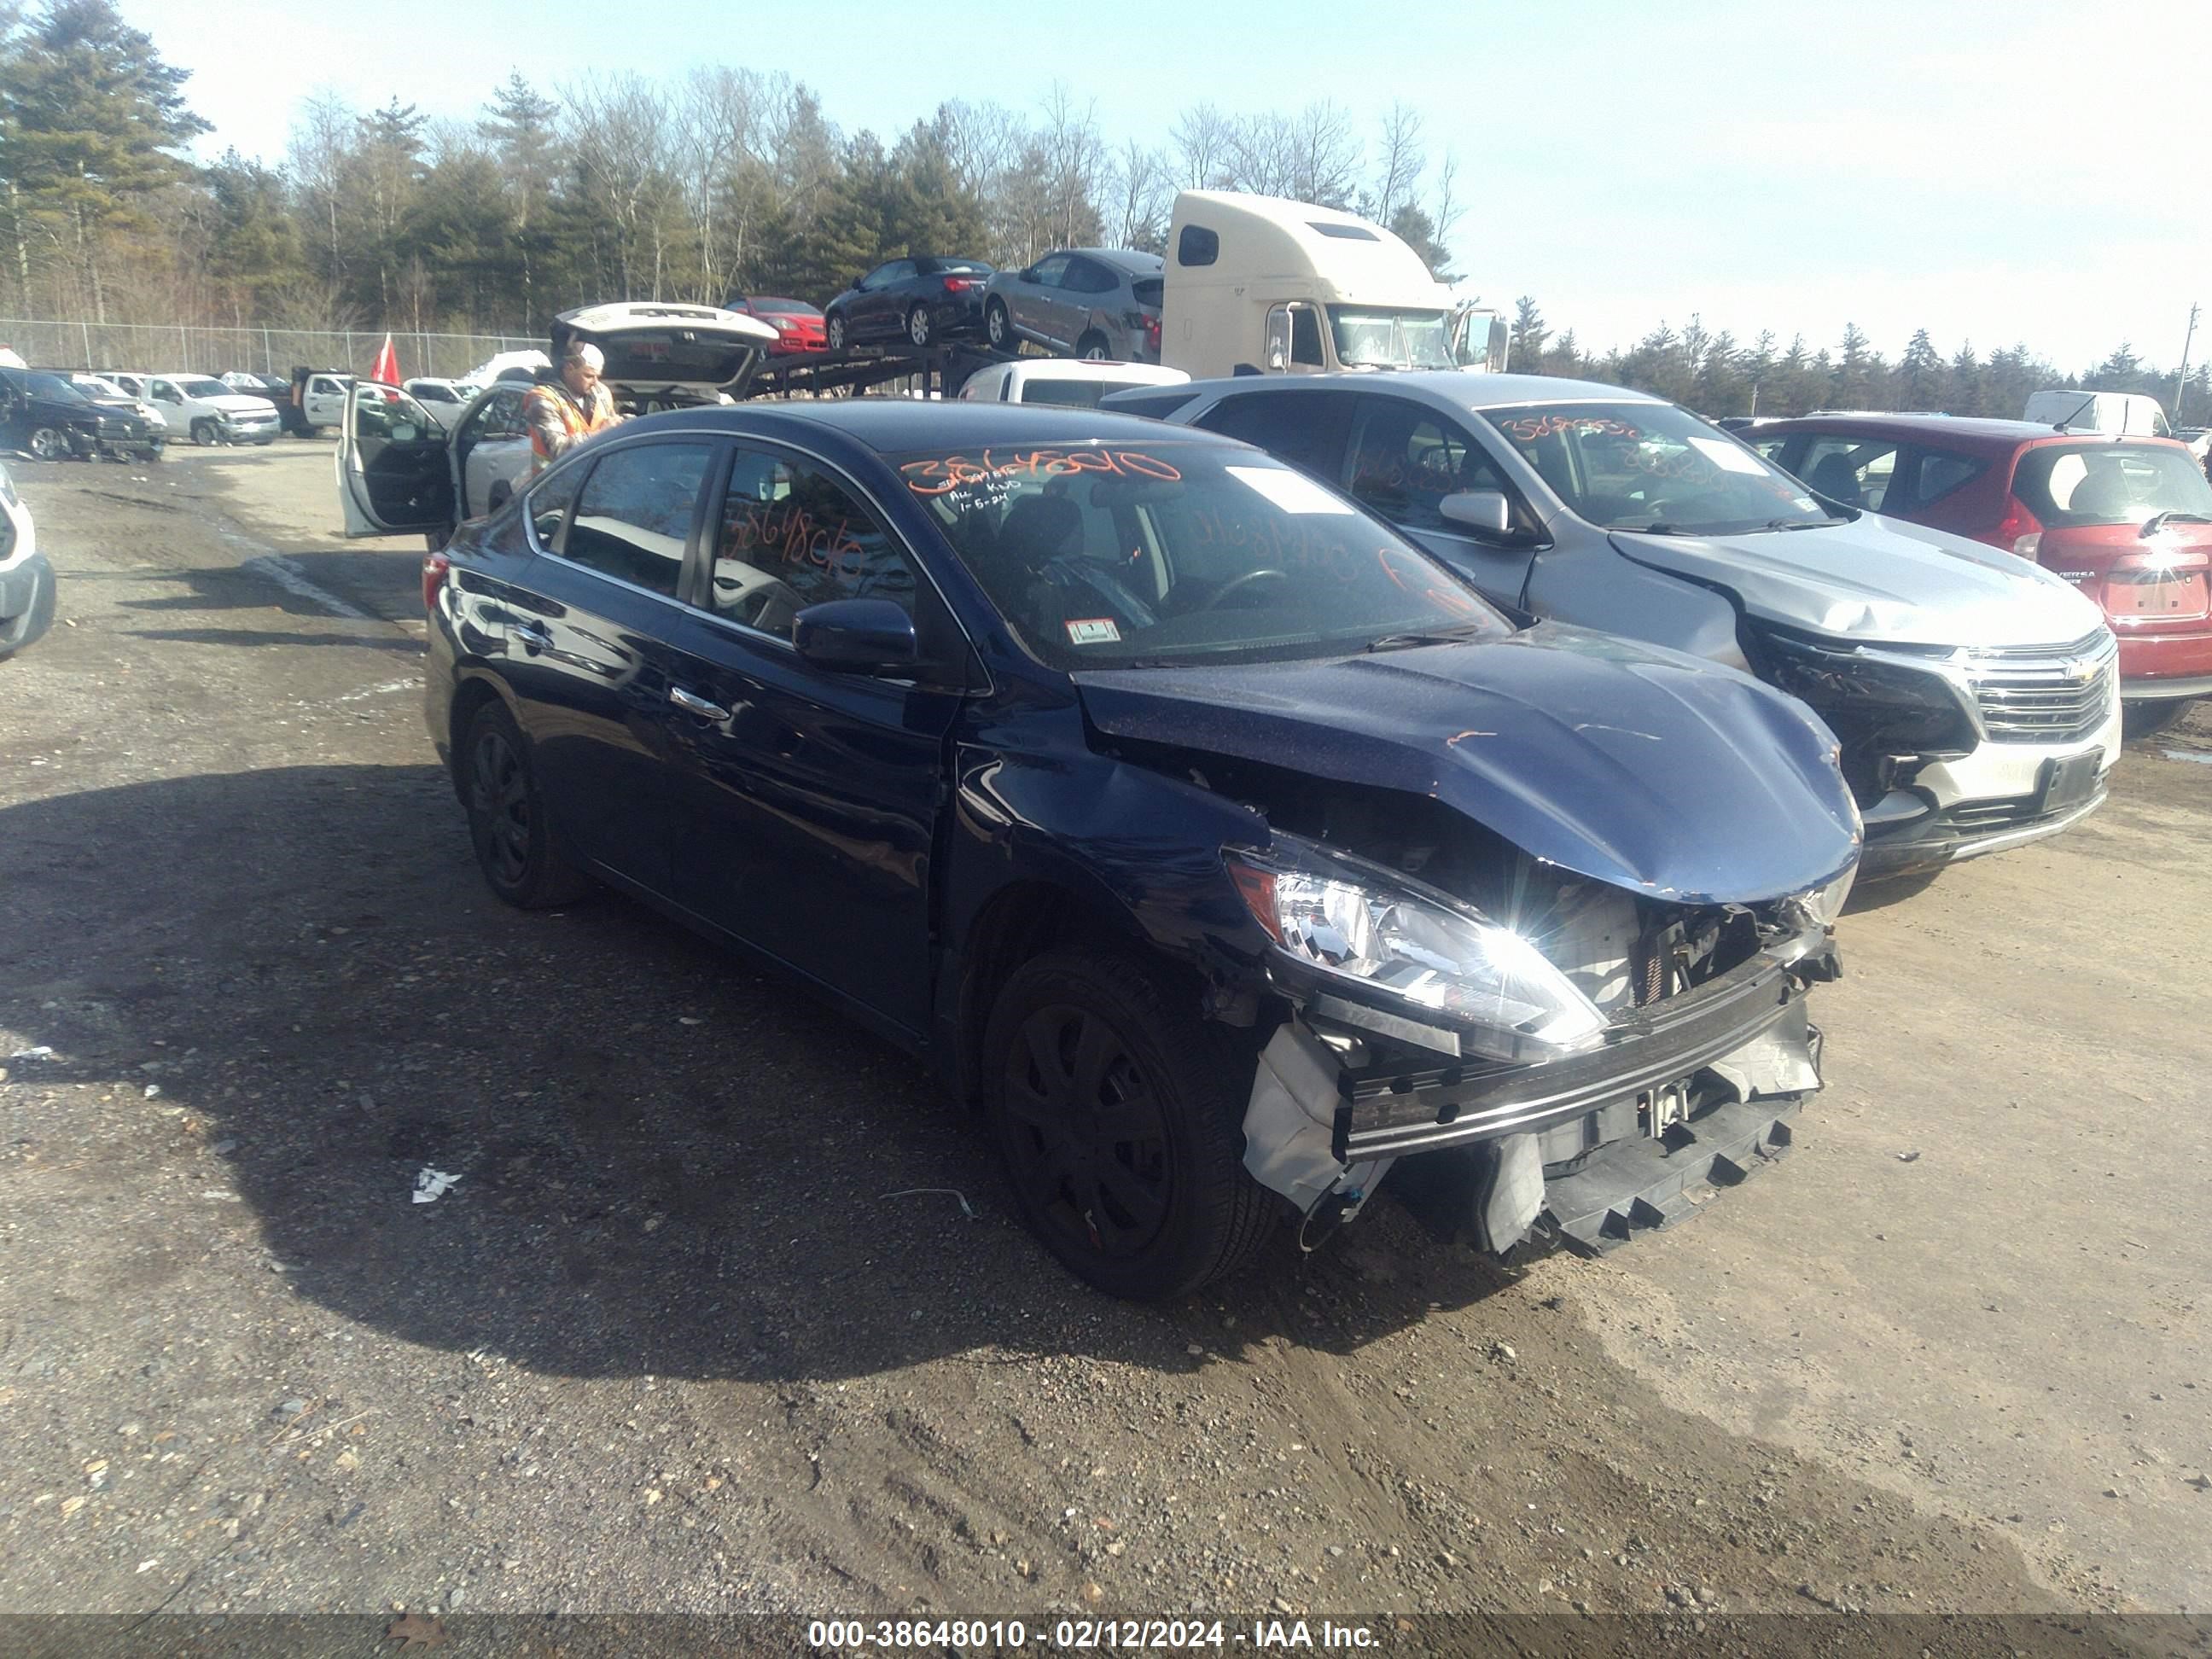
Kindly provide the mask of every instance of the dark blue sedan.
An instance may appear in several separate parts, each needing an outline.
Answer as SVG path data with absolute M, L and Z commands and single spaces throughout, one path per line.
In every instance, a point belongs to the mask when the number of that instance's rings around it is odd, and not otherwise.
M 426 561 L 428 729 L 451 769 L 486 880 L 526 908 L 613 887 L 806 981 L 860 1022 L 932 1060 L 953 1096 L 985 1113 L 1020 1212 L 1063 1263 L 1113 1294 L 1167 1297 L 1230 1270 L 1285 1216 L 1309 1239 L 1351 1218 L 1400 1158 L 1429 1159 L 1491 1249 L 1547 1232 L 1595 1243 L 1677 1206 L 1697 1171 L 1721 1180 L 1776 1147 L 1820 1074 L 1805 993 L 1834 969 L 1830 927 L 1858 859 L 1858 823 L 1827 732 L 1792 700 L 1698 659 L 1551 626 L 1519 628 L 1375 517 L 1261 453 L 1213 435 L 1089 411 L 862 399 L 680 410 L 632 422 L 579 447 Z

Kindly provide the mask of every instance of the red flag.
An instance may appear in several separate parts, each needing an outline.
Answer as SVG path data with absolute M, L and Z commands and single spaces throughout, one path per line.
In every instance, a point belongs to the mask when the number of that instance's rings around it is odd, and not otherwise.
M 368 378 L 377 383 L 396 386 L 400 384 L 401 378 L 391 334 L 387 332 Z

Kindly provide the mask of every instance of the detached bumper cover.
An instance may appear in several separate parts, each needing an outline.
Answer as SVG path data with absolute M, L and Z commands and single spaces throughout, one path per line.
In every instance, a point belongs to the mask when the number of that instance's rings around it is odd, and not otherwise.
M 1545 1128 L 1583 1116 L 1613 1103 L 1678 1082 L 1771 1034 L 1802 1040 L 1807 983 L 1834 978 L 1838 970 L 1832 940 L 1800 939 L 1768 948 L 1711 981 L 1621 1018 L 1598 1049 L 1536 1066 L 1474 1061 L 1415 1068 L 1382 1066 L 1340 1073 L 1332 1149 L 1346 1165 Z

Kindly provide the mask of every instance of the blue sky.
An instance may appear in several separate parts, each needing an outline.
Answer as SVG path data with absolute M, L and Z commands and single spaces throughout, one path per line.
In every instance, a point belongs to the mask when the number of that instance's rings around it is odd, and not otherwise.
M 2124 339 L 2155 363 L 2175 364 L 2191 300 L 2212 301 L 2212 143 L 2201 116 L 2212 42 L 2203 0 L 2137 0 L 2129 5 L 1869 0 L 1850 7 L 1735 3 L 1383 6 L 1291 0 L 1200 6 L 1131 0 L 1077 7 L 682 0 L 383 0 L 376 6 L 326 6 L 292 0 L 122 0 L 172 63 L 192 70 L 191 101 L 217 131 L 205 147 L 280 159 L 300 96 L 325 87 L 366 107 L 396 94 L 438 117 L 469 118 L 512 68 L 550 88 L 596 71 L 672 75 L 714 61 L 790 74 L 814 86 L 840 126 L 895 133 L 945 99 L 991 100 L 1029 112 L 1055 78 L 1091 100 L 1109 138 L 1164 139 L 1178 110 L 1200 100 L 1243 112 L 1334 99 L 1370 137 L 1393 97 L 1422 111 L 1434 153 L 1455 152 L 1466 212 L 1452 240 L 1460 267 L 1491 301 L 1533 293 L 1550 322 L 1601 347 L 1700 313 L 1707 327 L 1830 345 L 1855 321 L 1893 358 L 1921 325 L 1947 356 L 1967 338 L 1981 351 L 2024 340 L 2067 369 L 2088 366 Z M 2195 361 L 2212 353 L 2212 328 L 2199 326 Z

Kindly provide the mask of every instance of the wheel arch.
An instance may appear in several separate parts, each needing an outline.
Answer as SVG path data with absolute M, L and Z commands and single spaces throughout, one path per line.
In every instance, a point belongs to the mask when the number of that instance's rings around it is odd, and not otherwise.
M 1194 966 L 1164 953 L 1126 908 L 1101 891 L 1060 876 L 1021 877 L 1001 886 L 983 902 L 964 930 L 957 957 L 957 988 L 952 1007 L 952 1080 L 956 1096 L 969 1107 L 978 1107 L 985 1029 L 1001 990 L 1024 964 L 1054 949 L 1081 945 L 1144 955 L 1169 977 L 1184 979 L 1195 997 L 1203 981 Z

